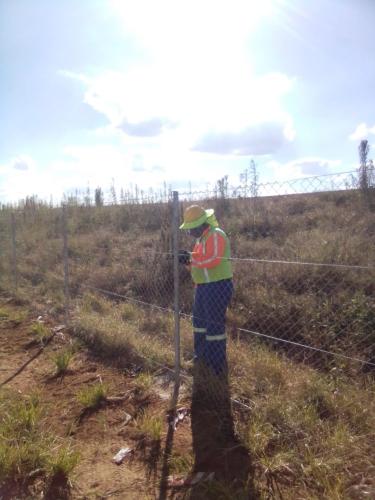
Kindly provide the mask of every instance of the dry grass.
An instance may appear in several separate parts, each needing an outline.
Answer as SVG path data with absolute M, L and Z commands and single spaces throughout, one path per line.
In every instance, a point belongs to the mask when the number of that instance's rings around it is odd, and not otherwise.
M 273 483 L 286 497 L 295 498 L 303 492 L 302 498 L 346 498 L 354 494 L 354 486 L 360 474 L 361 480 L 372 494 L 375 490 L 373 475 L 375 460 L 374 444 L 375 406 L 374 402 L 375 386 L 371 381 L 366 382 L 366 387 L 332 375 L 325 375 L 305 366 L 297 366 L 260 346 L 244 348 L 233 342 L 230 347 L 232 394 L 235 398 L 251 402 L 252 408 L 246 420 L 237 420 L 237 430 L 250 452 L 257 470 L 259 488 L 265 492 Z M 268 486 L 263 483 L 266 478 Z
M 126 315 L 133 318 L 123 322 L 124 304 L 115 305 L 103 298 L 99 297 L 95 300 L 102 305 L 101 314 L 94 310 L 88 311 L 87 306 L 87 298 L 82 301 L 83 307 L 78 306 L 75 314 L 74 325 L 77 335 L 102 355 L 111 358 L 118 364 L 123 363 L 127 364 L 132 360 L 154 369 L 162 364 L 174 366 L 173 357 L 173 349 L 172 324 L 170 320 L 156 319 L 157 315 L 151 318 L 148 311 L 144 311 L 128 304 L 126 306 Z M 159 331 L 155 329 L 156 325 L 162 325 L 163 329 Z M 150 330 L 146 328 L 150 323 Z M 91 295 L 90 301 L 94 300 Z
M 273 342 L 262 342 L 250 334 L 235 332 L 238 327 L 369 360 L 375 357 L 374 272 L 347 269 L 271 263 L 235 262 L 236 292 L 229 316 L 229 330 L 234 333 L 229 345 L 231 396 L 251 406 L 251 411 L 235 410 L 236 430 L 247 447 L 255 465 L 257 486 L 263 497 L 338 499 L 345 498 L 370 498 L 375 495 L 374 475 L 375 457 L 375 388 L 371 375 L 364 374 L 361 365 Z M 170 257 L 155 252 L 171 252 L 170 205 L 89 208 L 68 207 L 70 284 L 74 307 L 73 326 L 77 336 L 102 356 L 121 366 L 141 365 L 148 374 L 140 376 L 134 382 L 141 392 L 148 390 L 153 371 L 163 365 L 173 368 L 173 316 L 170 312 L 141 305 L 145 302 L 171 309 L 173 302 L 173 277 Z M 218 201 L 210 201 L 231 240 L 233 255 L 244 258 L 365 265 L 372 264 L 375 256 L 375 226 L 372 213 L 355 191 L 258 199 L 254 210 L 254 200 L 228 201 L 224 210 Z M 63 274 L 59 210 L 43 208 L 16 215 L 20 284 L 21 291 L 34 293 L 53 301 L 57 312 L 63 302 L 61 278 Z M 192 336 L 189 319 L 181 321 L 181 346 L 184 370 L 191 370 Z M 138 420 L 139 431 L 153 439 L 160 439 L 160 426 L 157 417 L 147 414 Z M 191 311 L 192 289 L 189 273 L 181 270 L 181 306 L 184 312 Z M 10 246 L 6 244 L 0 266 L 3 288 L 11 289 Z M 229 486 L 214 482 L 206 485 L 209 497 L 232 498 Z M 127 296 L 128 300 L 87 293 L 86 284 Z M 183 472 L 191 466 L 186 457 L 173 457 L 171 464 L 176 472 Z M 7 212 L 0 213 L 0 238 L 6 240 Z M 190 248 L 192 241 L 182 236 L 181 247 Z
M 350 380 L 341 370 L 334 370 L 329 374 L 323 374 L 306 365 L 297 364 L 266 347 L 257 340 L 240 339 L 229 342 L 231 394 L 233 399 L 243 401 L 252 408 L 250 412 L 234 411 L 237 432 L 248 449 L 255 466 L 257 486 L 264 493 L 265 499 L 273 488 L 282 492 L 285 497 L 322 498 L 342 498 L 354 493 L 360 473 L 362 482 L 369 488 L 375 488 L 373 477 L 375 434 L 375 384 L 369 379 Z M 139 361 L 150 370 L 158 369 L 160 364 L 172 366 L 172 336 L 169 344 L 165 345 L 163 334 L 159 337 L 153 328 L 147 333 L 144 324 L 147 313 L 143 309 L 128 305 L 124 308 L 131 311 L 131 320 L 124 322 L 122 318 L 123 303 L 117 304 L 109 303 L 104 306 L 103 327 L 99 325 L 100 319 L 95 311 L 86 312 L 83 316 L 87 328 L 91 324 L 96 330 L 90 334 L 100 336 L 102 342 L 106 342 L 106 349 L 116 354 L 123 345 L 125 363 L 136 357 L 139 349 L 145 356 L 151 355 L 156 363 L 140 357 Z M 150 414 L 140 417 L 137 425 L 140 432 L 151 439 L 159 439 L 159 419 Z M 182 332 L 185 369 L 190 370 L 187 361 L 191 355 L 191 329 L 188 321 L 182 321 Z M 143 393 L 150 389 L 152 382 L 152 372 L 145 372 L 134 379 L 135 386 Z M 184 460 L 176 460 L 176 470 L 188 468 Z M 224 487 L 217 484 L 212 486 L 216 490 Z M 90 333 L 86 330 L 85 334 L 89 339 Z M 122 331 L 121 338 L 115 334 Z

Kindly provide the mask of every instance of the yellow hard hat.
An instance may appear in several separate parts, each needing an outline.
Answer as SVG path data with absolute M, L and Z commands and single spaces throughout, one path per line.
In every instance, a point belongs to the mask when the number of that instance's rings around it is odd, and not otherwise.
M 185 230 L 192 229 L 198 227 L 206 222 L 208 218 L 214 214 L 214 209 L 209 209 L 205 210 L 205 209 L 197 205 L 192 205 L 187 208 L 184 213 L 184 221 L 180 228 L 181 229 L 187 229 Z

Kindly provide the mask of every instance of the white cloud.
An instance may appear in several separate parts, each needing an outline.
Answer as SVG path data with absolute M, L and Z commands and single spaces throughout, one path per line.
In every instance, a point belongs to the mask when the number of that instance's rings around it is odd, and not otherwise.
M 130 122 L 126 119 L 118 125 L 118 128 L 123 131 L 127 134 L 131 136 L 140 137 L 153 137 L 162 134 L 164 130 L 175 128 L 178 125 L 174 122 L 165 118 L 156 118 L 152 118 L 138 122 Z
M 123 22 L 125 36 L 127 41 L 131 38 L 131 49 L 121 70 L 108 68 L 75 72 L 67 70 L 58 71 L 61 77 L 74 80 L 82 86 L 82 100 L 108 120 L 108 126 L 92 131 L 91 145 L 66 147 L 60 160 L 53 162 L 45 171 L 31 168 L 7 174 L 7 186 L 14 200 L 34 192 L 48 198 L 51 193 L 58 200 L 65 191 L 84 187 L 89 183 L 92 188 L 99 185 L 106 189 L 113 177 L 117 185 L 124 187 L 136 183 L 143 188 L 156 187 L 166 181 L 178 187 L 188 179 L 195 185 L 204 185 L 226 175 L 236 175 L 243 167 L 244 156 L 276 152 L 295 137 L 291 118 L 284 108 L 283 97 L 294 89 L 295 79 L 281 73 L 255 74 L 248 52 L 249 38 L 265 17 L 273 14 L 273 0 L 234 0 L 230 2 L 219 0 L 180 2 L 173 0 L 148 1 L 110 0 L 110 4 Z M 18 181 L 18 190 L 13 186 L 16 173 L 24 175 L 24 181 Z M 211 151 L 219 154 L 209 155 L 201 151 Z
M 275 4 L 274 0 L 236 0 L 232 2 L 208 0 L 183 3 L 172 0 L 148 1 L 111 0 L 110 4 L 123 23 L 125 36 L 130 37 L 141 50 L 136 63 L 130 64 L 121 71 L 104 71 L 92 77 L 65 71 L 60 73 L 67 77 L 77 79 L 86 86 L 84 102 L 107 117 L 112 127 L 116 127 L 128 136 L 158 139 L 161 148 L 180 144 L 180 154 L 200 142 L 202 137 L 214 131 L 229 134 L 238 134 L 250 127 L 264 127 L 264 122 L 292 121 L 283 107 L 282 99 L 294 86 L 295 80 L 282 73 L 254 74 L 249 56 L 246 50 L 248 39 L 265 16 L 273 15 Z M 290 140 L 290 128 L 284 135 Z
M 355 141 L 359 141 L 364 139 L 368 139 L 368 138 L 370 134 L 374 134 L 375 136 L 375 125 L 372 127 L 368 127 L 366 123 L 360 123 L 362 124 L 358 124 L 355 130 L 349 137 L 350 140 Z
M 294 132 L 289 122 L 284 123 L 280 121 L 269 121 L 250 125 L 236 132 L 229 131 L 209 132 L 204 135 L 193 148 L 194 150 L 204 152 L 222 154 L 245 155 L 262 155 L 274 153 L 281 149 L 284 144 L 294 139 Z
M 34 164 L 33 160 L 28 156 L 22 155 L 11 160 L 10 165 L 10 167 L 16 170 L 22 171 L 26 171 L 32 168 L 33 168 Z
M 114 130 L 122 131 L 124 138 L 153 139 L 161 150 L 167 148 L 175 150 L 177 159 L 186 150 L 212 151 L 221 154 L 261 154 L 278 150 L 283 143 L 293 140 L 295 134 L 292 124 L 292 119 L 282 108 L 282 97 L 293 88 L 294 80 L 282 74 L 274 73 L 255 78 L 247 71 L 241 76 L 237 71 L 223 80 L 213 75 L 209 78 L 200 80 L 198 85 L 190 79 L 186 79 L 180 74 L 175 74 L 169 67 L 164 72 L 152 65 L 131 69 L 123 73 L 108 72 L 87 80 L 87 88 L 84 99 L 86 103 L 107 117 L 110 123 L 105 132 L 111 135 Z M 221 145 L 216 143 L 220 140 L 224 141 Z M 267 132 L 271 134 L 268 139 Z
M 276 161 L 271 161 L 266 164 L 273 172 L 273 177 L 278 180 L 287 180 L 310 176 L 319 176 L 331 173 L 337 172 L 337 168 L 341 166 L 341 160 L 332 160 L 316 157 L 304 157 L 285 163 L 284 164 Z
M 0 197 L 1 201 L 6 202 L 16 201 L 25 198 L 30 195 L 37 194 L 43 197 L 48 197 L 45 187 L 49 190 L 49 185 L 53 185 L 53 179 L 38 171 L 38 166 L 34 160 L 30 157 L 25 155 L 20 155 L 10 160 L 8 164 L 3 165 L 0 169 L 1 177 Z

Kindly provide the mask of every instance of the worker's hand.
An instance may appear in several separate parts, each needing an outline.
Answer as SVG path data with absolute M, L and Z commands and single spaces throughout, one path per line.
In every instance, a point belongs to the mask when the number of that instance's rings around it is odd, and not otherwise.
M 180 264 L 184 264 L 186 265 L 190 264 L 191 258 L 190 252 L 189 252 L 185 250 L 180 250 L 178 255 L 178 259 Z

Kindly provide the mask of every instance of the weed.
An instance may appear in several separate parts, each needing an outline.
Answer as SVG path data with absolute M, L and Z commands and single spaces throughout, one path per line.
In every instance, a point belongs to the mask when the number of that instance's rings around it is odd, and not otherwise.
M 83 343 L 80 339 L 76 338 L 72 339 L 70 345 L 70 350 L 73 355 L 77 353 L 83 349 L 84 348 L 84 344 Z
M 122 320 L 125 321 L 130 321 L 134 320 L 137 316 L 137 311 L 135 306 L 131 304 L 127 303 L 123 303 L 119 308 L 120 315 Z
M 270 362 L 263 358 L 258 361 L 255 361 L 252 368 L 254 379 L 255 387 L 255 391 L 261 393 L 268 390 L 273 390 L 277 391 L 285 385 L 285 377 L 284 373 L 283 368 L 280 363 L 278 363 L 273 360 Z
M 250 498 L 248 488 L 241 486 L 235 486 L 216 479 L 203 482 L 196 487 L 196 498 L 211 500 L 218 500 L 216 499 L 225 500 L 246 500 Z M 201 495 L 198 493 L 199 491 Z
M 153 384 L 153 378 L 151 374 L 147 372 L 143 372 L 145 373 L 140 373 L 134 380 L 134 384 L 138 392 L 144 393 L 148 392 L 151 387 Z
M 276 434 L 276 429 L 269 423 L 265 422 L 261 419 L 256 419 L 249 422 L 246 434 L 245 433 L 244 440 L 246 445 L 250 452 L 256 456 L 260 456 L 265 453 L 267 446 L 272 438 Z
M 65 373 L 74 354 L 71 349 L 67 349 L 54 354 L 52 358 L 56 366 L 56 375 L 60 375 L 64 373 Z
M 59 448 L 56 455 L 51 458 L 48 466 L 49 474 L 53 477 L 57 476 L 61 478 L 68 479 L 74 469 L 78 463 L 80 457 L 78 452 L 74 451 L 70 445 L 64 445 Z
M 103 314 L 107 313 L 110 308 L 110 302 L 103 297 L 88 293 L 84 295 L 83 302 L 83 309 L 87 312 L 93 311 L 97 313 Z
M 290 471 L 292 462 L 293 455 L 292 451 L 282 451 L 272 455 L 265 454 L 260 458 L 259 462 L 263 468 L 265 474 L 269 475 L 273 475 L 285 471 Z
M 8 319 L 9 315 L 9 312 L 2 308 L 0 310 L 0 320 Z
M 105 317 L 93 312 L 86 312 L 81 309 L 75 320 L 75 331 L 78 336 L 103 356 L 115 358 L 118 362 L 122 357 L 128 362 L 134 358 L 137 360 L 139 354 L 142 358 L 143 363 L 146 364 L 148 359 L 149 365 L 155 367 L 153 361 L 166 365 L 171 365 L 173 361 L 173 352 L 167 344 L 158 336 L 140 332 L 138 328 L 138 322 L 129 322 L 124 330 L 124 322 L 117 313 L 116 307 L 112 306 L 110 313 Z M 144 313 L 139 309 L 137 317 L 142 318 Z
M 22 324 L 25 320 L 27 316 L 27 313 L 25 312 L 14 312 L 9 318 L 12 322 L 14 326 L 16 326 Z
M 35 336 L 40 343 L 44 343 L 44 341 L 48 338 L 50 334 L 48 329 L 47 328 L 43 323 L 37 322 L 32 325 L 31 329 L 31 333 Z
M 27 398 L 20 398 L 19 394 L 2 391 L 0 395 L 0 480 L 4 483 L 8 481 L 21 483 L 25 486 L 28 481 L 32 481 L 32 472 L 39 469 L 45 477 L 60 473 L 66 478 L 70 475 L 78 460 L 77 455 L 73 453 L 68 445 L 58 446 L 56 437 L 49 431 L 43 428 L 44 423 L 42 417 L 46 414 L 36 393 Z
M 300 394 L 306 405 L 310 405 L 314 408 L 321 419 L 329 418 L 336 414 L 336 407 L 332 391 L 321 379 L 315 377 L 311 380 L 306 382 L 302 387 Z
M 154 441 L 160 441 L 163 427 L 163 421 L 161 417 L 153 415 L 149 411 L 145 411 L 140 413 L 139 417 L 136 420 L 136 425 L 139 432 L 146 437 Z
M 186 474 L 193 470 L 194 462 L 194 457 L 191 453 L 187 453 L 182 455 L 178 453 L 174 452 L 168 459 L 168 463 L 171 474 Z
M 140 330 L 143 332 L 150 333 L 160 334 L 166 331 L 168 327 L 167 322 L 165 319 L 159 316 L 150 316 L 143 321 L 140 326 Z
M 77 400 L 81 403 L 84 408 L 92 409 L 97 408 L 100 404 L 106 397 L 108 389 L 106 385 L 101 383 L 97 383 L 97 384 L 83 388 L 77 394 Z

